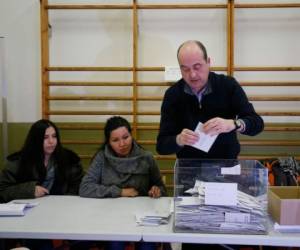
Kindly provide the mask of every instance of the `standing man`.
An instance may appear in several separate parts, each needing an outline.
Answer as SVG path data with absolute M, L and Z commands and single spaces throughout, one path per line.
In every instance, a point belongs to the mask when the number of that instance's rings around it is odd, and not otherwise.
M 157 140 L 157 152 L 160 154 L 171 154 L 176 153 L 178 158 L 197 158 L 236 159 L 240 151 L 240 145 L 237 138 L 237 132 L 244 134 L 253 136 L 261 132 L 264 127 L 264 123 L 262 119 L 255 111 L 251 103 L 249 103 L 247 96 L 237 81 L 232 77 L 210 72 L 210 59 L 207 55 L 206 49 L 202 43 L 198 41 L 185 41 L 178 49 L 177 56 L 182 76 L 182 79 L 177 82 L 166 91 L 164 97 L 161 109 L 161 115 L 160 128 Z M 202 151 L 191 146 L 200 139 L 198 133 L 194 132 L 196 127 L 199 122 L 203 123 L 203 132 L 212 135 L 218 135 L 216 140 L 208 152 Z

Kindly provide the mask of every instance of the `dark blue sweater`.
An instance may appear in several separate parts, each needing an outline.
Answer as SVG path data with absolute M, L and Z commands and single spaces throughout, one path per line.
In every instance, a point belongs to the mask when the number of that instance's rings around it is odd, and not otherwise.
M 261 117 L 255 111 L 252 105 L 249 101 L 245 93 L 238 83 L 234 78 L 227 76 L 210 72 L 208 80 L 208 90 L 203 94 L 200 105 L 196 95 L 189 94 L 184 91 L 185 81 L 182 79 L 166 90 L 161 109 L 161 115 L 160 128 L 158 136 L 156 149 L 159 154 L 171 154 L 176 153 L 178 158 L 197 158 L 236 159 L 240 151 L 240 145 L 235 131 L 220 134 L 211 148 L 208 153 L 189 146 L 179 147 L 176 142 L 176 137 L 185 127 L 193 131 L 200 120 L 203 124 L 211 118 L 220 117 L 226 119 L 233 119 L 240 118 L 245 122 L 246 128 L 243 134 L 254 136 L 264 129 L 264 123 Z

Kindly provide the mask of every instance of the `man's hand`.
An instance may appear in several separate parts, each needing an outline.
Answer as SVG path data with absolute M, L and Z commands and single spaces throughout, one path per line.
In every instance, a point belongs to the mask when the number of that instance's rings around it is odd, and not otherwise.
M 231 119 L 225 119 L 217 117 L 209 120 L 205 123 L 204 123 L 202 128 L 204 133 L 212 135 L 217 135 L 222 133 L 226 133 L 230 132 L 235 129 L 235 125 L 233 120 Z
M 152 186 L 148 193 L 149 196 L 153 198 L 159 198 L 161 196 L 161 192 L 159 188 L 160 187 L 154 186 Z
M 180 134 L 177 135 L 176 140 L 177 144 L 180 146 L 188 145 L 192 145 L 198 141 L 199 139 L 199 135 L 193 131 L 188 129 L 183 129 Z
M 123 188 L 121 192 L 121 196 L 124 197 L 134 197 L 138 196 L 138 191 L 136 189 L 132 188 Z
M 36 198 L 44 196 L 48 194 L 49 194 L 49 193 L 48 189 L 45 188 L 41 186 L 37 185 L 36 187 L 35 185 L 35 196 Z

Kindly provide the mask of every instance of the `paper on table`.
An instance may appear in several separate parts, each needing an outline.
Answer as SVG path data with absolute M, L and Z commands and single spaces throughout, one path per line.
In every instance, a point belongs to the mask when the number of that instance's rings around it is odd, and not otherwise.
M 0 204 L 0 216 L 24 216 L 27 209 L 30 208 L 37 206 L 39 204 L 37 201 L 33 200 L 13 200 L 9 202 L 4 204 Z
M 8 203 L 9 204 L 21 204 L 25 205 L 26 208 L 29 208 L 37 206 L 39 203 L 37 201 L 33 200 L 13 200 Z
M 152 212 L 136 212 L 135 216 L 137 224 L 143 226 L 156 226 L 164 224 L 167 224 L 170 216 L 170 213 L 162 212 L 161 213 L 156 211 Z
M 26 213 L 24 212 L 25 210 L 26 204 L 17 204 L 7 203 L 5 204 L 0 204 L 0 216 L 22 216 Z
M 195 130 L 193 131 L 199 134 L 200 139 L 194 144 L 192 146 L 205 152 L 208 152 L 215 141 L 218 135 L 216 135 L 212 136 L 203 132 L 202 133 L 202 128 L 203 124 L 200 122 L 199 122 Z

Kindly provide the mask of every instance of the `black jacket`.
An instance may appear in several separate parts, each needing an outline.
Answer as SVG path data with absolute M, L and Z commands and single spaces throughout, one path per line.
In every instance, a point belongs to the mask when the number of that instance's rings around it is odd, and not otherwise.
M 208 80 L 208 85 L 207 89 L 203 95 L 200 103 L 195 95 L 188 94 L 184 91 L 185 81 L 182 79 L 166 90 L 161 109 L 161 115 L 160 128 L 157 140 L 157 152 L 160 154 L 171 154 L 176 153 L 178 158 L 199 158 L 236 159 L 240 151 L 240 145 L 238 141 L 236 132 L 223 133 L 219 135 L 208 153 L 189 146 L 179 147 L 176 142 L 176 137 L 185 127 L 193 131 L 200 120 L 203 124 L 211 118 L 220 117 L 226 119 L 232 119 L 241 118 L 245 122 L 246 130 L 242 134 L 251 135 L 255 135 L 262 131 L 264 127 L 264 123 L 261 117 L 255 111 L 252 105 L 249 101 L 245 93 L 238 83 L 234 78 L 227 76 L 210 72 Z
M 35 198 L 35 186 L 40 184 L 42 180 L 40 178 L 37 173 L 34 173 L 30 176 L 25 181 L 20 179 L 17 174 L 20 167 L 20 153 L 15 153 L 7 157 L 7 163 L 0 175 L 0 201 L 5 202 L 15 199 L 22 199 Z M 79 186 L 83 175 L 83 169 L 81 164 L 80 159 L 77 154 L 70 150 L 62 148 L 61 157 L 63 158 L 62 162 L 64 162 L 63 166 L 57 166 L 55 170 L 55 177 L 53 185 L 50 191 L 50 194 L 55 195 L 78 195 L 79 190 Z M 62 172 L 57 170 L 59 168 L 64 168 L 65 175 L 61 174 Z

